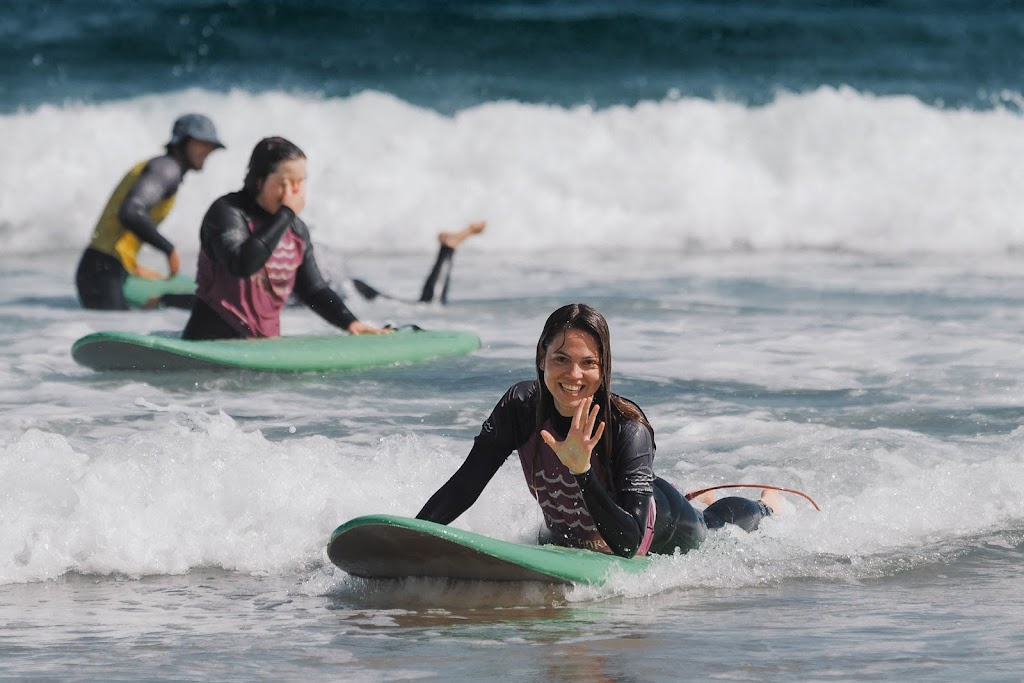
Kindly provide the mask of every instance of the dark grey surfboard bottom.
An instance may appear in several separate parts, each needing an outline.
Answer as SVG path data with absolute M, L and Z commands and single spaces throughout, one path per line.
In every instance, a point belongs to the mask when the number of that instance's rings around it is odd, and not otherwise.
M 189 370 L 198 369 L 209 370 L 226 368 L 225 364 L 157 348 L 149 347 L 117 340 L 99 340 L 74 348 L 73 355 L 74 360 L 84 366 L 99 370 Z
M 434 577 L 468 580 L 530 581 L 562 581 L 542 572 L 487 554 L 465 545 L 410 529 L 392 527 L 383 535 L 379 527 L 363 527 L 352 530 L 332 545 L 333 551 L 347 572 L 356 576 L 379 578 Z
M 647 557 L 625 558 L 591 551 L 548 545 L 539 546 L 513 543 L 422 520 L 386 515 L 371 515 L 353 519 L 335 530 L 328 545 L 328 555 L 332 563 L 354 576 L 383 579 L 426 577 L 461 580 L 505 581 L 537 581 L 561 584 L 602 584 L 614 573 L 637 573 L 646 569 L 651 561 Z

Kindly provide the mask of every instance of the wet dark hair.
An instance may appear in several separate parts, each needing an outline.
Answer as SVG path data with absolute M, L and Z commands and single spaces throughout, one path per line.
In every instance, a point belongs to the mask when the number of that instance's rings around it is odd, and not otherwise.
M 249 161 L 247 174 L 244 181 L 243 190 L 255 198 L 259 193 L 261 184 L 268 176 L 274 173 L 281 162 L 297 159 L 305 159 L 306 155 L 298 146 L 282 137 L 268 137 L 259 141 L 254 148 Z
M 619 421 L 640 421 L 650 432 L 653 440 L 654 431 L 641 410 L 631 402 L 610 392 L 612 359 L 609 327 L 603 315 L 591 306 L 581 303 L 564 305 L 552 313 L 546 321 L 537 344 L 536 357 L 539 390 L 537 406 L 537 423 L 541 424 L 556 412 L 553 398 L 545 383 L 543 370 L 546 353 L 556 339 L 570 330 L 582 331 L 592 336 L 597 343 L 601 376 L 601 383 L 594 396 L 594 402 L 600 406 L 599 419 L 606 422 L 605 432 L 597 446 L 599 458 L 606 473 L 611 474 L 611 461 L 613 434 Z

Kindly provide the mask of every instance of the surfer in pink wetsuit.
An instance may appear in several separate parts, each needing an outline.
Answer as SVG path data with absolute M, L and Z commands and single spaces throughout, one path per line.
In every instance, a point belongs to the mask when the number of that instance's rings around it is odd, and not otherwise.
M 306 203 L 306 157 L 300 148 L 280 136 L 262 139 L 254 148 L 242 190 L 218 198 L 207 211 L 200 230 L 201 247 L 197 267 L 197 291 L 190 318 L 181 336 L 186 339 L 252 338 L 279 336 L 281 311 L 292 294 L 328 322 L 352 334 L 380 334 L 390 331 L 360 322 L 319 271 L 307 225 L 298 217 Z M 479 221 L 459 232 L 439 234 L 441 245 L 438 260 L 424 288 L 423 300 L 445 299 L 453 251 L 466 237 L 483 231 L 485 224 Z
M 551 313 L 538 340 L 536 355 L 537 379 L 516 383 L 505 393 L 483 425 L 468 456 L 456 473 L 432 496 L 416 517 L 444 524 L 453 522 L 474 503 L 490 480 L 512 452 L 516 450 L 530 491 L 541 507 L 551 543 L 631 557 L 638 554 L 684 552 L 699 547 L 709 530 L 733 523 L 750 532 L 782 501 L 779 493 L 765 490 L 760 501 L 731 496 L 714 501 L 704 511 L 696 510 L 676 488 L 653 474 L 655 447 L 653 429 L 638 406 L 610 391 L 611 350 L 607 322 L 598 311 L 584 304 L 570 304 Z

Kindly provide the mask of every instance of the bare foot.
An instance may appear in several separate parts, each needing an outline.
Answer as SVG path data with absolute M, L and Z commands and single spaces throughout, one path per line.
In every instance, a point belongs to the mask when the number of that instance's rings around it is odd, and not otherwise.
M 717 496 L 715 492 L 711 491 L 707 491 L 694 498 L 699 502 L 706 506 L 709 506 L 717 500 Z
M 760 501 L 772 510 L 772 513 L 777 516 L 784 516 L 792 512 L 793 508 L 792 504 L 785 499 L 781 492 L 773 489 L 763 489 L 760 496 Z
M 155 309 L 159 307 L 161 303 L 161 296 L 154 296 L 147 299 L 140 307 L 144 310 L 150 310 Z
M 439 233 L 438 238 L 443 245 L 453 249 L 457 248 L 464 240 L 473 235 L 482 233 L 486 227 L 486 221 L 478 221 L 470 224 L 462 230 L 457 232 L 443 232 Z

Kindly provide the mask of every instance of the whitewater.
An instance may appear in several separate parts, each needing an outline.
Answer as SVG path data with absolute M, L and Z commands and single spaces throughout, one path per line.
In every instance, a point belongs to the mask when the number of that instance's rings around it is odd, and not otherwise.
M 1012 109 L 940 109 L 908 96 L 877 96 L 843 88 L 822 87 L 807 94 L 782 93 L 763 107 L 670 94 L 664 100 L 601 108 L 491 102 L 444 115 L 375 91 L 346 98 L 326 98 L 309 93 L 186 90 L 94 104 L 47 105 L 0 116 L 0 133 L 9 141 L 11 161 L 0 170 L 0 181 L 7 190 L 0 225 L 7 253 L 30 254 L 81 244 L 123 170 L 161 150 L 175 116 L 193 110 L 214 118 L 229 148 L 210 157 L 205 171 L 188 177 L 163 231 L 175 244 L 194 245 L 200 218 L 214 198 L 240 186 L 250 150 L 261 137 L 282 134 L 308 153 L 311 198 L 305 217 L 317 230 L 317 242 L 344 250 L 429 249 L 437 229 L 459 226 L 474 216 L 489 216 L 495 228 L 483 248 L 493 252 L 573 246 L 585 234 L 587 246 L 612 249 L 839 249 L 880 253 L 931 251 L 947 253 L 1004 251 L 1021 247 L 1022 121 Z
M 5 677 L 71 680 L 302 680 L 315 676 L 348 680 L 678 680 L 680 675 L 738 680 L 1019 680 L 1024 546 L 1024 294 L 1020 185 L 1024 124 L 1012 110 L 939 109 L 915 99 L 823 87 L 756 106 L 673 93 L 661 100 L 606 107 L 491 102 L 444 115 L 375 91 L 337 99 L 312 92 L 181 91 L 92 104 L 45 105 L 0 115 L 0 131 L 14 159 L 0 170 L 0 538 L 0 669 Z M 754 534 L 720 532 L 695 554 L 659 558 L 643 577 L 614 577 L 602 588 L 363 581 L 332 567 L 324 549 L 333 528 L 362 513 L 413 515 L 461 463 L 484 419 L 509 384 L 533 376 L 534 345 L 547 314 L 572 300 L 589 302 L 608 316 L 613 341 L 613 390 L 640 403 L 657 431 L 656 473 L 684 489 L 750 481 L 806 490 L 823 508 L 818 513 L 800 499 Z M 199 221 L 213 198 L 239 187 L 252 144 L 265 135 L 285 135 L 310 156 L 308 220 L 323 268 L 336 277 L 358 276 L 395 295 L 414 295 L 432 260 L 438 231 L 486 218 L 488 231 L 459 249 L 448 307 L 351 300 L 362 320 L 475 331 L 484 346 L 470 356 L 348 373 L 98 373 L 76 365 L 69 353 L 75 338 L 103 329 L 170 332 L 184 327 L 185 311 L 103 312 L 80 310 L 74 293 L 73 268 L 111 188 L 129 166 L 161 150 L 174 117 L 190 110 L 211 115 L 228 147 L 187 178 L 163 232 L 179 247 L 186 272 L 194 268 Z M 512 459 L 455 526 L 517 542 L 533 542 L 542 519 Z M 332 333 L 330 326 L 302 308 L 288 308 L 282 322 L 283 334 Z M 142 261 L 164 266 L 151 250 Z

